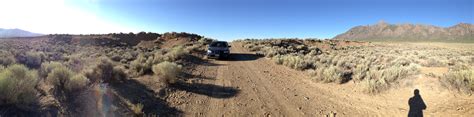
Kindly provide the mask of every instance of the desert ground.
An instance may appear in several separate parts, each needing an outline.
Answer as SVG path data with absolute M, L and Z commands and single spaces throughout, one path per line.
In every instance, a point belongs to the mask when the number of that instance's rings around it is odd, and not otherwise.
M 320 83 L 312 81 L 308 73 L 292 69 L 281 65 L 277 65 L 269 59 L 258 57 L 252 52 L 248 51 L 242 47 L 242 43 L 233 43 L 232 50 L 233 55 L 229 60 L 219 61 L 212 61 L 205 65 L 197 67 L 193 73 L 197 76 L 195 83 L 207 84 L 201 89 L 195 89 L 175 92 L 178 94 L 185 94 L 190 91 L 192 95 L 187 95 L 183 97 L 173 97 L 176 98 L 183 98 L 187 101 L 174 104 L 178 109 L 183 110 L 183 114 L 189 116 L 319 116 L 323 115 L 346 116 L 407 116 L 409 109 L 408 100 L 414 96 L 414 90 L 418 89 L 423 100 L 426 105 L 426 110 L 423 111 L 426 116 L 468 116 L 474 114 L 474 98 L 469 95 L 459 94 L 443 87 L 438 79 L 422 74 L 416 76 L 410 79 L 406 79 L 397 87 L 375 95 L 371 95 L 364 93 L 356 83 L 350 82 L 344 84 L 328 83 Z M 436 45 L 442 47 L 446 46 L 453 47 L 460 47 L 441 43 L 429 44 L 417 43 L 423 45 Z M 427 70 L 421 72 L 430 73 L 432 72 L 439 73 L 435 70 Z M 425 68 L 428 69 L 438 69 L 436 68 Z
M 227 59 L 218 60 L 205 57 L 207 44 L 212 40 L 192 34 L 183 33 L 143 34 L 122 34 L 79 36 L 61 36 L 39 37 L 32 39 L 8 39 L 0 40 L 0 72 L 0 92 L 5 95 L 0 96 L 0 115 L 9 116 L 405 116 L 418 112 L 426 116 L 467 116 L 474 115 L 474 77 L 474 44 L 464 43 L 442 43 L 420 42 L 414 43 L 392 42 L 379 42 L 375 43 L 350 41 L 328 40 L 277 39 L 269 40 L 238 40 L 231 42 L 231 56 Z M 121 37 L 131 38 L 137 39 L 126 40 Z

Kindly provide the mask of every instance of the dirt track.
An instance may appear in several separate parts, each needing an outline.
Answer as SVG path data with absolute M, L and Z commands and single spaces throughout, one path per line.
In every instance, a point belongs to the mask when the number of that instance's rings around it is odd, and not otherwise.
M 430 78 L 425 78 L 421 76 L 404 81 L 400 87 L 392 89 L 377 95 L 369 95 L 361 92 L 359 85 L 351 82 L 342 85 L 318 83 L 311 81 L 306 73 L 301 71 L 297 71 L 274 63 L 268 59 L 256 57 L 251 53 L 244 50 L 238 43 L 234 43 L 231 51 L 233 54 L 229 60 L 210 60 L 210 62 L 200 66 L 193 70 L 192 76 L 198 77 L 187 84 L 181 84 L 180 90 L 172 94 L 168 100 L 172 106 L 182 111 L 182 114 L 186 116 L 316 116 L 325 115 L 348 116 L 407 116 L 409 110 L 408 99 L 413 96 L 414 89 L 419 89 L 421 97 L 427 108 L 423 111 L 425 115 L 431 115 L 440 116 L 444 115 L 455 116 L 465 116 L 474 115 L 474 96 L 468 96 L 458 95 L 442 88 L 437 80 Z

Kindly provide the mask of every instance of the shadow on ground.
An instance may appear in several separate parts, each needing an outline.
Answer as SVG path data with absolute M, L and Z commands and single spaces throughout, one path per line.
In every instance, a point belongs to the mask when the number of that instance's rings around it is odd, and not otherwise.
M 261 57 L 254 54 L 242 53 L 232 53 L 228 56 L 230 57 L 226 59 L 221 59 L 224 61 L 250 61 L 255 60 Z
M 112 84 L 112 88 L 117 91 L 118 94 L 124 98 L 125 98 L 134 104 L 138 104 L 139 103 L 143 104 L 143 109 L 142 111 L 147 115 L 169 116 L 178 116 L 182 115 L 183 112 L 173 107 L 171 107 L 163 100 L 158 97 L 155 97 L 155 92 L 150 89 L 146 86 L 134 80 L 129 80 L 128 82 L 124 83 L 116 84 Z
M 27 117 L 42 116 L 47 114 L 48 112 L 31 111 L 23 109 L 17 108 L 16 106 L 12 105 L 4 105 L 0 106 L 0 117 Z M 34 108 L 37 110 L 38 110 L 38 108 Z M 58 111 L 53 111 L 56 112 Z M 53 114 L 52 116 L 54 116 Z
M 220 66 L 220 64 L 216 64 L 211 62 L 208 61 L 210 60 L 206 60 L 196 56 L 192 55 L 185 55 L 185 57 L 183 57 L 187 60 L 186 61 L 191 63 L 195 65 L 199 65 L 210 66 Z
M 408 102 L 409 106 L 409 108 L 408 117 L 423 117 L 423 109 L 424 111 L 427 107 L 422 98 L 420 94 L 419 95 L 419 91 L 420 90 L 416 89 L 414 91 L 414 96 L 410 98 Z
M 211 84 L 193 83 L 189 83 L 179 82 L 170 86 L 170 87 L 179 90 L 181 90 L 207 96 L 215 98 L 230 98 L 236 96 L 240 91 L 240 90 L 230 87 L 220 86 Z
M 185 80 L 196 79 L 211 80 L 215 80 L 215 78 L 209 77 L 202 75 L 195 75 L 190 73 L 186 73 L 184 72 L 180 78 Z

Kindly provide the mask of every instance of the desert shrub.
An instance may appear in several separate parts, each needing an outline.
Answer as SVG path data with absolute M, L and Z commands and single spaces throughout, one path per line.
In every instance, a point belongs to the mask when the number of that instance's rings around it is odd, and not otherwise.
M 174 47 L 168 52 L 163 56 L 165 57 L 164 60 L 167 61 L 175 61 L 182 57 L 184 55 L 188 53 L 188 52 L 185 48 L 184 46 L 178 46 Z
M 386 82 L 382 80 L 371 79 L 367 79 L 362 82 L 365 93 L 366 92 L 370 94 L 374 94 L 380 92 L 382 90 L 386 89 L 387 85 L 387 83 Z
M 75 75 L 71 78 L 69 80 L 66 85 L 65 89 L 69 91 L 70 92 L 80 91 L 84 89 L 87 85 L 89 82 L 89 80 L 82 74 L 77 74 Z
M 88 64 L 84 62 L 85 60 L 78 55 L 74 55 L 76 56 L 69 56 L 67 62 L 63 63 L 66 65 L 72 70 L 76 72 L 79 72 L 85 68 Z
M 210 44 L 211 42 L 216 41 L 217 41 L 217 40 L 209 38 L 201 38 L 201 40 L 200 38 L 198 42 L 204 45 Z
M 36 98 L 37 90 L 34 88 L 36 87 L 38 83 L 37 72 L 36 70 L 31 70 L 26 67 L 22 65 L 15 64 L 6 68 L 0 72 L 0 105 L 9 105 L 11 104 L 23 109 L 28 109 L 30 105 L 36 103 L 36 102 L 37 96 Z
M 41 63 L 42 63 L 42 59 L 44 55 L 43 53 L 39 52 L 35 52 L 29 51 L 31 52 L 26 52 L 24 58 L 22 58 L 22 60 L 23 64 L 24 64 L 30 68 L 36 68 L 40 67 Z
M 122 60 L 122 57 L 118 55 L 113 55 L 109 58 L 112 60 L 115 61 L 119 62 L 118 61 Z
M 153 56 L 151 64 L 157 64 L 162 62 L 166 60 L 165 59 L 164 52 L 162 50 L 158 50 L 154 52 L 153 55 Z
M 383 79 L 384 79 L 388 82 L 393 82 L 399 79 L 402 79 L 408 77 L 410 75 L 417 74 L 419 72 L 418 67 L 417 65 L 413 64 L 410 65 L 405 67 L 401 66 L 396 66 L 390 67 L 386 69 L 383 70 Z
M 14 57 L 12 56 L 14 55 L 7 55 L 1 56 L 0 54 L 0 66 L 3 65 L 4 66 L 8 66 L 15 63 L 16 61 Z
M 134 114 L 139 116 L 144 114 L 142 110 L 143 110 L 143 104 L 139 103 L 138 104 L 134 105 L 136 104 L 132 104 L 131 109 Z
M 412 63 L 409 59 L 402 57 L 398 58 L 397 58 L 391 62 L 391 65 L 394 66 L 407 66 L 411 64 Z M 390 58 L 386 61 L 392 61 L 389 59 L 393 59 L 394 58 Z
M 49 73 L 54 69 L 60 67 L 64 67 L 63 64 L 59 63 L 60 62 L 56 62 L 50 61 L 52 62 L 46 62 L 41 64 L 41 66 L 39 70 L 39 76 L 44 77 L 42 78 L 46 78 Z
M 453 66 L 448 67 L 450 71 L 458 71 L 471 69 L 469 68 L 471 67 L 465 64 L 457 63 L 459 64 L 456 64 Z
M 449 86 L 460 91 L 465 91 L 463 92 L 472 93 L 470 92 L 474 91 L 474 70 L 472 69 L 466 69 L 462 70 L 454 71 L 455 70 L 450 71 L 443 76 L 445 77 L 442 77 L 442 81 Z
M 313 77 L 317 76 L 318 72 L 317 74 L 317 70 L 312 69 L 305 71 L 312 77 Z
M 122 66 L 115 66 L 113 69 L 113 77 L 111 77 L 115 79 L 113 80 L 123 81 L 127 80 L 128 75 L 127 74 L 126 72 L 125 74 L 125 68 Z
M 157 75 L 167 84 L 172 84 L 176 82 L 178 78 L 177 79 L 177 75 L 181 72 L 182 66 L 175 63 L 170 62 L 166 61 L 161 63 L 160 63 L 153 66 L 153 72 Z
M 310 66 L 310 64 L 305 61 L 302 56 L 285 55 L 281 56 L 275 56 L 274 59 L 275 59 L 274 61 L 278 64 L 282 64 L 286 66 L 294 69 L 301 70 L 308 69 Z
M 317 70 L 317 74 L 315 78 L 314 79 L 318 81 L 321 81 L 327 83 L 332 82 L 343 83 L 344 80 L 343 80 L 341 76 L 342 76 L 342 71 L 335 66 L 330 66 L 327 68 L 321 68 Z
M 276 55 L 278 55 L 278 52 L 272 48 L 268 48 L 265 52 L 265 57 L 270 58 L 271 58 Z
M 186 47 L 185 51 L 190 52 L 198 52 L 204 44 L 202 43 L 194 43 L 196 44 L 192 44 L 192 46 L 190 46 Z
M 419 73 L 419 69 L 418 71 L 419 66 L 415 64 L 411 64 L 407 66 L 393 66 L 383 69 L 378 69 L 375 67 L 373 67 L 377 69 L 370 69 L 367 73 L 366 76 L 362 82 L 363 87 L 364 85 L 364 90 L 369 93 L 377 93 L 387 89 L 391 85 L 401 79 L 407 78 L 408 77 Z
M 360 64 L 356 66 L 354 70 L 354 73 L 352 77 L 353 79 L 358 81 L 363 80 L 366 76 L 369 69 L 369 66 L 366 64 Z
M 59 66 L 54 68 L 48 73 L 47 77 L 47 81 L 55 87 L 53 88 L 57 91 L 66 91 L 66 87 L 68 84 L 70 80 L 75 74 L 73 71 L 63 65 L 61 65 Z
M 134 76 L 139 76 L 151 71 L 152 64 L 154 60 L 150 60 L 145 57 L 145 55 L 141 54 L 136 58 L 138 59 L 136 59 L 130 63 L 130 71 L 133 77 Z
M 283 59 L 281 55 L 275 55 L 277 56 L 273 56 L 272 59 L 275 63 L 279 65 L 283 64 Z
M 317 74 L 314 79 L 317 81 L 325 82 L 326 83 L 333 82 L 341 84 L 344 83 L 348 82 L 351 78 L 352 72 L 349 70 L 342 70 L 335 66 L 330 66 L 327 68 L 321 68 L 317 70 Z
M 122 82 L 126 80 L 126 75 L 123 70 L 123 68 L 113 68 L 115 67 L 113 63 L 107 58 L 101 58 L 101 61 L 90 71 L 86 72 L 86 77 L 93 83 L 98 83 L 102 82 L 111 83 Z
M 264 46 L 256 45 L 258 46 L 254 46 L 248 50 L 252 51 L 260 51 L 263 47 Z
M 122 58 L 127 60 L 128 61 L 129 60 L 133 60 L 134 58 L 134 56 L 130 53 L 132 52 L 125 52 L 122 56 Z
M 423 66 L 430 67 L 441 67 L 446 65 L 441 61 L 434 58 L 430 58 L 426 61 L 427 62 L 423 64 Z

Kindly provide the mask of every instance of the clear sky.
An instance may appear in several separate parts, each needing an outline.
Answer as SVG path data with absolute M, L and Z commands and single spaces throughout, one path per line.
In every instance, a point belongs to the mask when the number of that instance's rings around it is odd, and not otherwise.
M 474 23 L 474 0 L 0 0 L 0 28 L 17 28 L 40 33 L 68 33 L 72 34 L 87 33 L 132 32 L 142 31 L 163 33 L 172 31 L 179 32 L 190 32 L 217 39 L 224 40 L 247 38 L 290 38 L 294 37 L 301 38 L 331 38 L 338 34 L 342 33 L 355 26 L 374 24 L 381 20 L 390 23 L 407 23 L 430 24 L 445 27 L 451 26 L 461 22 L 468 23 Z

